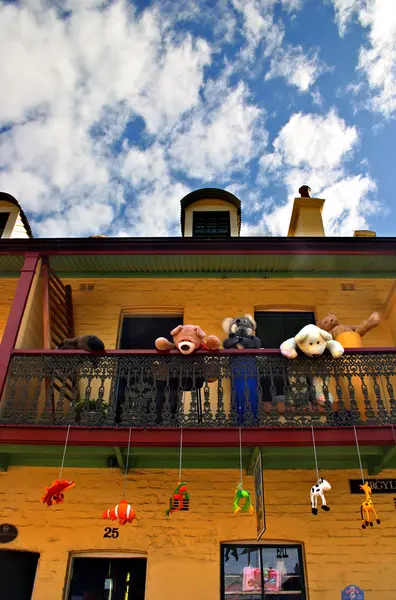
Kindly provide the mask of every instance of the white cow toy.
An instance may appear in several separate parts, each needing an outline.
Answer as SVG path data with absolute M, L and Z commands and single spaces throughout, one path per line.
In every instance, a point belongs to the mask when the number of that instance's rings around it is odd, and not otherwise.
M 310 494 L 311 505 L 313 514 L 316 515 L 318 514 L 317 506 L 318 502 L 318 498 L 320 497 L 322 501 L 322 505 L 321 508 L 326 511 L 330 511 L 330 507 L 326 504 L 326 500 L 324 494 L 325 491 L 331 491 L 331 486 L 329 482 L 322 478 L 320 478 L 316 484 L 311 487 Z
M 297 348 L 310 357 L 319 357 L 328 349 L 334 358 L 340 357 L 344 352 L 343 346 L 338 342 L 333 339 L 330 333 L 312 324 L 305 326 L 295 337 L 287 340 L 281 344 L 280 348 L 281 354 L 290 359 L 298 357 Z M 319 406 L 324 406 L 326 402 L 326 398 L 323 389 L 324 384 L 322 377 L 313 377 L 313 386 L 315 390 L 316 400 Z M 328 400 L 332 405 L 333 399 L 330 393 L 328 393 Z M 296 377 L 292 377 L 289 382 L 296 384 Z M 328 383 L 328 377 L 324 383 Z

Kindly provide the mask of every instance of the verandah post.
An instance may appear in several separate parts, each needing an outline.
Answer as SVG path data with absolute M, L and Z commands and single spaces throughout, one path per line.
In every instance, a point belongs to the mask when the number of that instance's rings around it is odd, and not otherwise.
M 25 253 L 24 262 L 9 314 L 0 346 L 0 399 L 2 396 L 11 360 L 11 353 L 15 347 L 22 320 L 39 260 L 39 253 Z

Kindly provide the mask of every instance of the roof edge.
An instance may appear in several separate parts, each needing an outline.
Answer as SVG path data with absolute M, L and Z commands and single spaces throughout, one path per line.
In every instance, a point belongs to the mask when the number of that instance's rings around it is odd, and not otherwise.
M 18 207 L 20 212 L 21 219 L 24 226 L 28 235 L 30 239 L 34 238 L 30 225 L 25 213 L 22 208 L 20 204 L 16 199 L 15 197 L 8 193 L 0 191 L 0 200 L 6 201 L 11 203 Z

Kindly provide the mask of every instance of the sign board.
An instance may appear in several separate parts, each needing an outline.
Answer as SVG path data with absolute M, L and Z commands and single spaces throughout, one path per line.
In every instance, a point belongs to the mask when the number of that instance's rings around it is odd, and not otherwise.
M 18 534 L 18 530 L 17 529 L 14 525 L 8 524 L 1 524 L 0 527 L 0 543 L 9 543 L 15 540 Z
M 255 487 L 255 499 L 256 503 L 255 505 L 257 524 L 257 541 L 259 541 L 266 529 L 265 503 L 264 500 L 264 482 L 263 477 L 262 458 L 261 451 L 259 451 L 255 462 L 253 472 Z
M 357 586 L 353 585 L 348 585 L 341 593 L 341 600 L 364 600 L 364 591 Z
M 367 479 L 372 491 L 372 494 L 394 494 L 396 491 L 396 479 Z M 356 480 L 349 480 L 350 490 L 351 494 L 363 494 L 364 492 L 359 488 L 362 483 L 362 479 Z

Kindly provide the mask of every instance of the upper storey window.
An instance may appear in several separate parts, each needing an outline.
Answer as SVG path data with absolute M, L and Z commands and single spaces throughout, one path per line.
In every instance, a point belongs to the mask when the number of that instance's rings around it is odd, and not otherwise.
M 193 211 L 193 237 L 230 237 L 231 233 L 230 222 L 230 212 L 225 210 L 226 211 Z
M 2 237 L 9 217 L 10 213 L 0 212 L 0 238 Z

